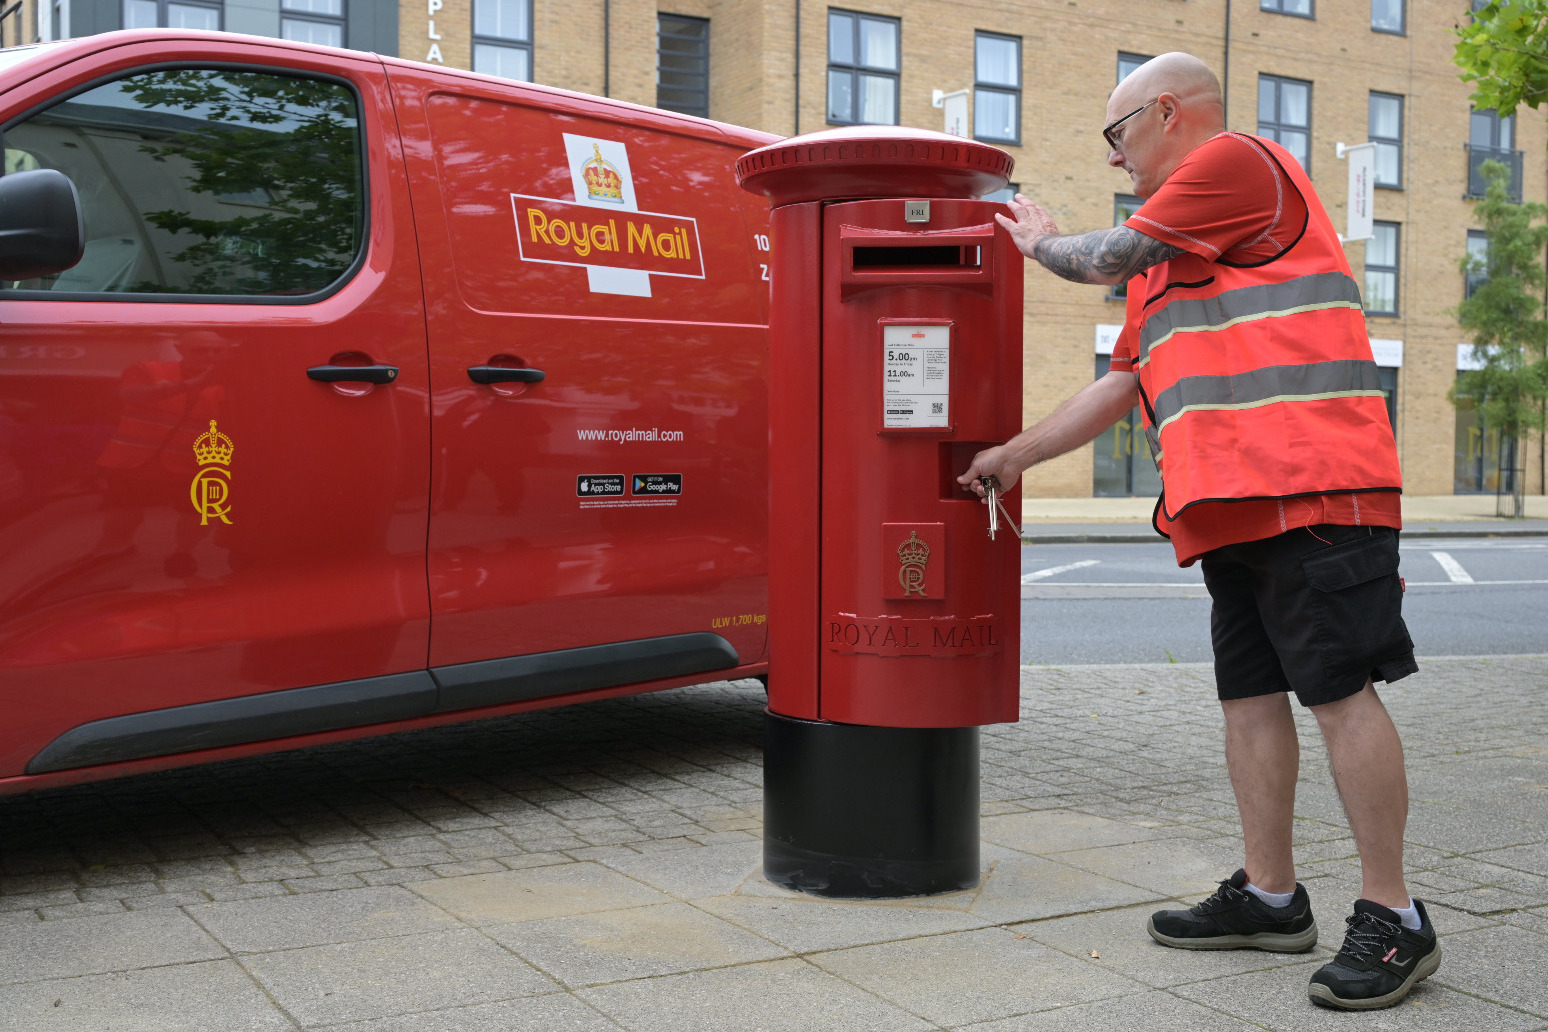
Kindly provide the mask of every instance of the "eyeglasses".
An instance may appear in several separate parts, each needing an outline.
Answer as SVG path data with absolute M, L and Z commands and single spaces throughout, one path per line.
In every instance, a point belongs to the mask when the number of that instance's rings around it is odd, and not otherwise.
M 1120 137 L 1115 133 L 1122 124 L 1140 113 L 1157 102 L 1160 98 L 1156 98 L 1142 105 L 1137 109 L 1107 125 L 1102 131 L 1104 138 L 1111 149 L 1118 150 Z

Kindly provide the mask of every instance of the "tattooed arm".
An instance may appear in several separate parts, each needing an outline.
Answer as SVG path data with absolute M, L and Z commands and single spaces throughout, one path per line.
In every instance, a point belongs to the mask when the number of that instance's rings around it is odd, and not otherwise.
M 1169 245 L 1131 229 L 1122 226 L 1109 230 L 1101 230 L 1075 236 L 1044 235 L 1035 242 L 1031 256 L 1056 275 L 1075 282 L 1109 284 L 1123 283 L 1143 270 L 1183 253 L 1182 249 Z
M 1147 268 L 1181 254 L 1182 250 L 1125 227 L 1096 231 L 1075 236 L 1061 236 L 1048 211 L 1018 193 L 1009 206 L 1015 219 L 997 213 L 996 220 L 1008 230 L 1021 251 L 1061 277 L 1075 282 L 1105 284 L 1122 283 Z

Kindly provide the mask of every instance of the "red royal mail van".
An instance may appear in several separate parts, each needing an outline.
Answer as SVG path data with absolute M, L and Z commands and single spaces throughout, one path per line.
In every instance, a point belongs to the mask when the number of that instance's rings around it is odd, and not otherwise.
M 733 182 L 734 158 L 774 138 L 725 125 L 536 86 L 347 51 L 219 33 L 137 31 L 0 51 L 0 624 L 0 793 L 765 672 L 767 209 Z

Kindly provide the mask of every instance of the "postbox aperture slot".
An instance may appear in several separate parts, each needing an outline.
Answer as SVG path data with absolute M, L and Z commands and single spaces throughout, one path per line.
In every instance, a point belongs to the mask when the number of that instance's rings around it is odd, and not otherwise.
M 981 248 L 970 245 L 917 244 L 905 245 L 855 245 L 852 250 L 854 270 L 871 269 L 922 268 L 977 269 L 981 264 Z

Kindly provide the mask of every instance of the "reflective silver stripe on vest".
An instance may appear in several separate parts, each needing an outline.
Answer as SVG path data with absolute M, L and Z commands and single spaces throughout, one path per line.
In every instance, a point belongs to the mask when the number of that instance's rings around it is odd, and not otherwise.
M 1273 366 L 1232 375 L 1184 377 L 1154 398 L 1156 437 L 1172 422 L 1191 411 L 1245 410 L 1285 401 L 1306 401 L 1350 397 L 1382 397 L 1379 370 L 1373 360 L 1337 360 L 1317 363 Z
M 1341 272 L 1328 272 L 1299 277 L 1280 283 L 1256 285 L 1225 291 L 1212 298 L 1182 298 L 1171 301 L 1147 320 L 1140 333 L 1140 353 L 1135 365 L 1136 370 L 1148 363 L 1150 351 L 1179 333 L 1219 331 L 1238 324 L 1259 319 L 1336 308 L 1362 309 L 1358 287 L 1351 277 Z

